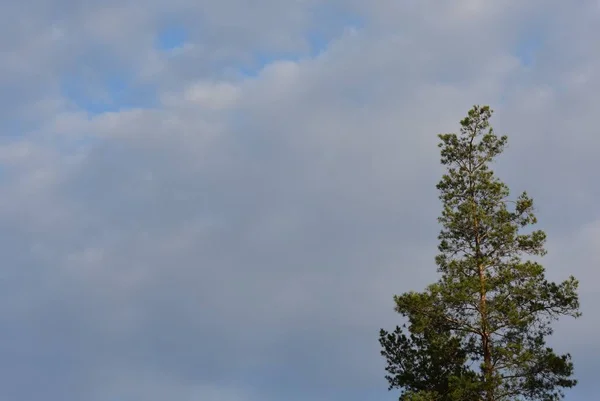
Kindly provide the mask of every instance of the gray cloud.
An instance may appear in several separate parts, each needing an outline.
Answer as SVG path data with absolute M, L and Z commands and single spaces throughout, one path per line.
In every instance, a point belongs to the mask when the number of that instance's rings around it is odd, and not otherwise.
M 473 1 L 451 7 L 449 2 L 401 6 L 393 2 L 348 3 L 346 11 L 364 16 L 364 27 L 354 31 L 340 22 L 322 35 L 333 39 L 323 53 L 310 57 L 307 34 L 327 23 L 312 12 L 319 2 L 264 2 L 264 7 L 251 7 L 242 2 L 167 3 L 154 1 L 141 6 L 135 2 L 77 7 L 65 1 L 63 14 L 42 7 L 32 14 L 13 4 L 5 14 L 13 25 L 21 18 L 31 22 L 14 42 L 1 42 L 10 51 L 0 79 L 12 92 L 1 96 L 2 113 L 11 123 L 0 149 L 0 215 L 5 269 L 2 273 L 0 399 L 101 400 L 118 397 L 132 399 L 289 400 L 388 399 L 377 342 L 377 329 L 396 324 L 391 295 L 421 287 L 435 278 L 436 216 L 440 213 L 435 186 L 440 174 L 435 133 L 453 131 L 472 103 L 490 103 L 496 110 L 496 130 L 509 133 L 511 146 L 498 165 L 499 174 L 518 192 L 526 188 L 539 203 L 541 223 L 550 235 L 548 275 L 559 280 L 572 273 L 582 279 L 583 319 L 561 323 L 555 336 L 558 348 L 573 351 L 582 382 L 571 398 L 593 391 L 594 339 L 600 328 L 592 310 L 599 235 L 595 178 L 597 136 L 593 129 L 598 58 L 583 42 L 597 33 L 598 12 L 590 3 L 568 8 L 557 2 L 507 3 L 501 7 Z M 58 90 L 57 77 L 87 68 L 93 78 L 111 71 L 132 71 L 139 83 L 157 88 L 157 107 L 87 116 Z M 172 21 L 189 24 L 191 48 L 169 58 L 152 47 L 157 30 Z M 514 50 L 522 33 L 539 29 L 544 40 L 533 66 L 523 66 Z M 275 60 L 252 77 L 241 77 L 234 69 L 258 53 L 301 54 L 297 60 Z M 86 58 L 89 67 L 77 67 Z

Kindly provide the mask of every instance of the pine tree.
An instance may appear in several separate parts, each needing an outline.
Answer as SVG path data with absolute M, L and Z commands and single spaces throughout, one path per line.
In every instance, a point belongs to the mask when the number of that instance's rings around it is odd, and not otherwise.
M 563 398 L 562 389 L 576 385 L 570 354 L 558 355 L 544 341 L 552 332 L 551 323 L 563 315 L 579 317 L 578 283 L 574 276 L 559 284 L 546 281 L 543 266 L 525 256 L 543 257 L 546 234 L 540 230 L 526 230 L 536 222 L 532 199 L 524 192 L 515 200 L 509 201 L 509 188 L 493 174 L 489 164 L 506 148 L 507 136 L 497 137 L 488 123 L 493 111 L 487 106 L 474 106 L 461 122 L 460 134 L 440 134 L 441 162 L 447 169 L 438 185 L 443 208 L 439 221 L 442 226 L 436 261 L 441 278 L 421 293 L 410 292 L 394 297 L 396 311 L 407 319 L 407 323 L 390 333 L 382 329 L 380 333 L 381 354 L 386 358 L 389 387 L 402 389 L 400 401 L 554 401 Z

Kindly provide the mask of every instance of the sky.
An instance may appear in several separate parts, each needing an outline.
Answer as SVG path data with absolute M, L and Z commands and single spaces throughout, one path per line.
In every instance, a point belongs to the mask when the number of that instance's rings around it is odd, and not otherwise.
M 595 305 L 600 289 L 600 208 L 598 111 L 600 107 L 600 50 L 593 44 L 600 35 L 599 1 L 359 0 L 175 0 L 3 1 L 0 9 L 0 401 L 360 401 L 396 400 L 399 392 L 388 392 L 378 340 L 379 328 L 393 329 L 402 320 L 393 310 L 393 294 L 422 289 L 436 278 L 437 217 L 441 209 L 435 186 L 441 175 L 437 134 L 458 131 L 459 123 L 473 104 L 489 104 L 495 111 L 492 123 L 497 133 L 509 135 L 509 147 L 493 167 L 515 195 L 526 190 L 536 201 L 540 229 L 548 233 L 548 254 L 543 261 L 550 279 L 560 281 L 572 274 L 579 278 L 582 318 L 560 320 L 550 341 L 559 353 L 571 352 L 580 384 L 567 393 L 566 401 L 596 399 L 598 391 L 600 317 Z

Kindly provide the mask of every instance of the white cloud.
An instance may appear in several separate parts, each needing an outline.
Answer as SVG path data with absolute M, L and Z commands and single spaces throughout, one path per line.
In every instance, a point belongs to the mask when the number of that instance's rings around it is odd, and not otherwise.
M 239 97 L 239 88 L 232 84 L 225 82 L 221 83 L 205 82 L 198 82 L 189 86 L 183 94 L 184 102 L 191 103 L 195 107 L 201 109 L 217 110 L 229 108 L 234 106 Z

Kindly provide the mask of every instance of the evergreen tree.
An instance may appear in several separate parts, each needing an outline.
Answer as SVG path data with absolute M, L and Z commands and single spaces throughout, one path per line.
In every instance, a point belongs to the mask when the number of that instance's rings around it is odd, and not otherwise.
M 487 106 L 474 106 L 461 122 L 460 134 L 440 134 L 441 163 L 448 168 L 438 185 L 443 208 L 439 221 L 443 227 L 439 236 L 439 253 L 435 259 L 441 278 L 422 293 L 410 292 L 394 297 L 396 311 L 407 319 L 407 323 L 390 333 L 384 330 L 380 332 L 381 353 L 386 359 L 390 388 L 401 388 L 401 401 L 553 401 L 563 398 L 562 389 L 574 386 L 573 365 L 569 354 L 559 355 L 546 345 L 545 338 L 552 334 L 551 322 L 564 315 L 579 317 L 578 283 L 573 276 L 559 284 L 545 280 L 544 268 L 536 261 L 526 260 L 526 256 L 544 256 L 546 235 L 543 231 L 526 230 L 536 222 L 532 199 L 524 192 L 514 201 L 509 200 L 509 188 L 490 171 L 490 163 L 506 148 L 507 136 L 497 137 L 488 123 L 493 111 Z

